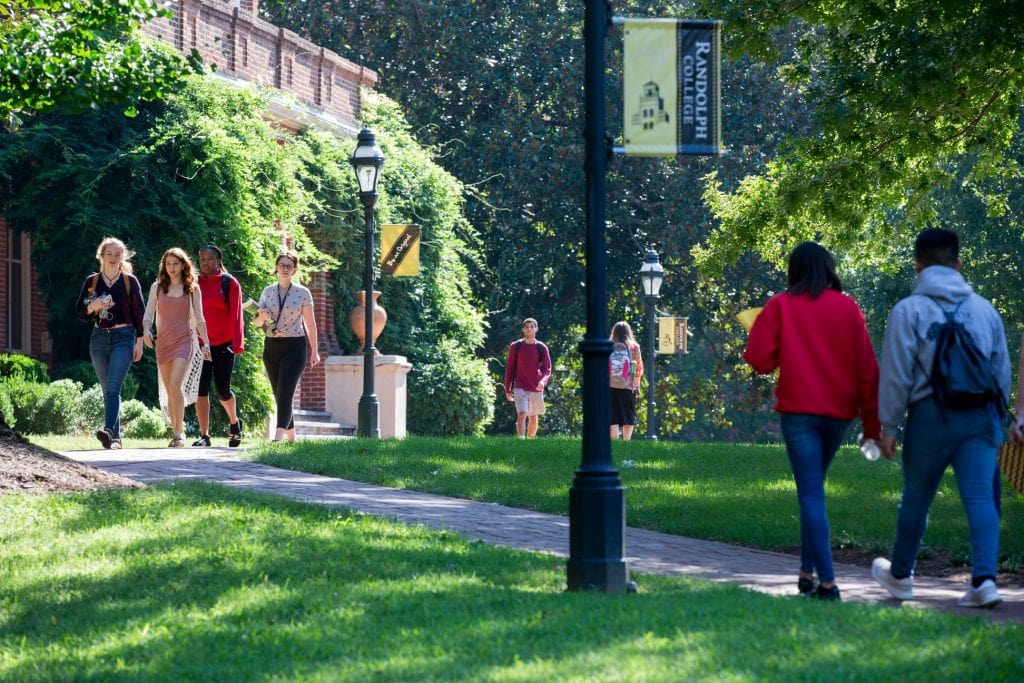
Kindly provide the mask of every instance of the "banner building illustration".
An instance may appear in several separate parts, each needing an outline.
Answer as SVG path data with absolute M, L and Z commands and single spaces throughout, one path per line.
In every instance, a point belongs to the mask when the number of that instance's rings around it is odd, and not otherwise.
M 722 153 L 720 107 L 720 20 L 686 20 L 651 18 L 626 18 L 619 20 L 624 26 L 624 97 L 623 152 L 628 156 L 716 155 Z

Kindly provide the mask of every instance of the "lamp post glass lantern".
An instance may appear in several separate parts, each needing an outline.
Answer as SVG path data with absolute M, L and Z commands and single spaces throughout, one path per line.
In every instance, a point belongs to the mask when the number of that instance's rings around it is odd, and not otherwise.
M 376 352 L 373 339 L 374 273 L 374 211 L 377 198 L 377 186 L 385 159 L 382 152 L 376 143 L 375 134 L 369 129 L 364 128 L 358 135 L 357 146 L 350 159 L 359 185 L 359 196 L 364 208 L 365 240 L 364 279 L 365 321 L 363 391 L 358 407 L 357 436 L 379 438 L 379 400 L 375 393 L 374 363 Z
M 650 440 L 657 440 L 656 407 L 655 399 L 656 367 L 655 359 L 656 349 L 656 306 L 660 299 L 659 293 L 664 277 L 664 270 L 659 261 L 659 255 L 650 247 L 646 253 L 643 265 L 640 270 L 640 277 L 643 289 L 647 315 L 648 345 L 647 351 L 649 368 L 647 380 L 647 405 L 646 438 Z

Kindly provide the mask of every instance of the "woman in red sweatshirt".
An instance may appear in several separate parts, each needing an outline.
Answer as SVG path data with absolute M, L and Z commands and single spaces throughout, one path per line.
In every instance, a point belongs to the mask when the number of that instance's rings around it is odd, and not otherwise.
M 789 256 L 787 289 L 769 300 L 751 329 L 744 358 L 760 375 L 779 369 L 775 410 L 780 413 L 780 423 L 798 493 L 801 534 L 801 564 L 798 582 L 799 593 L 822 599 L 839 600 L 832 562 L 829 525 L 825 509 L 824 482 L 827 471 L 853 420 L 859 417 L 863 425 L 864 440 L 881 438 L 877 407 L 879 370 L 864 318 L 855 300 L 842 293 L 842 285 L 835 272 L 833 256 L 823 247 L 812 242 L 803 242 Z

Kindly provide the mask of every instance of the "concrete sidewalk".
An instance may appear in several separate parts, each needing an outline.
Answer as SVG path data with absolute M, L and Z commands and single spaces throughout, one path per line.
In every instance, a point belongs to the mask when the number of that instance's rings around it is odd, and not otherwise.
M 235 459 L 239 451 L 227 448 L 187 449 L 135 449 L 63 452 L 63 456 L 148 483 L 181 479 L 195 479 L 323 505 L 340 507 L 410 523 L 459 532 L 467 537 L 507 547 L 567 556 L 569 545 L 569 517 L 492 504 L 432 495 L 287 470 Z M 778 595 L 795 595 L 798 557 L 626 527 L 625 555 L 631 572 L 686 576 L 738 584 L 761 592 Z M 964 609 L 956 606 L 967 585 L 935 578 L 919 577 L 914 582 L 915 599 L 903 606 L 940 608 L 961 614 L 987 616 L 995 620 L 1024 622 L 1024 589 L 1000 587 L 1005 602 L 993 610 Z M 844 601 L 901 605 L 872 579 L 869 568 L 837 564 L 835 570 Z

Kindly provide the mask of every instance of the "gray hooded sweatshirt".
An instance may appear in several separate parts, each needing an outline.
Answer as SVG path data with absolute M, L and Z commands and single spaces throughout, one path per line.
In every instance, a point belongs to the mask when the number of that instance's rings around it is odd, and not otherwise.
M 942 309 L 952 311 L 962 302 L 955 320 L 964 324 L 981 353 L 987 354 L 1004 398 L 1009 396 L 1011 371 L 1004 328 L 1000 316 L 987 300 L 976 294 L 956 269 L 943 266 L 930 266 L 921 271 L 915 284 L 912 295 L 900 301 L 890 313 L 884 340 L 880 367 L 879 416 L 885 434 L 894 434 L 903 422 L 909 405 L 932 395 L 930 377 L 938 328 L 946 319 Z

